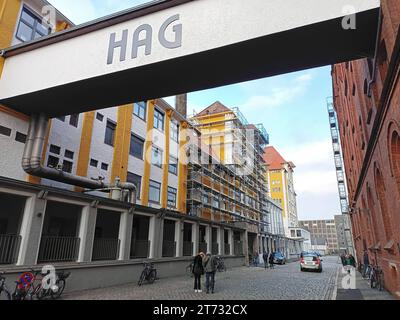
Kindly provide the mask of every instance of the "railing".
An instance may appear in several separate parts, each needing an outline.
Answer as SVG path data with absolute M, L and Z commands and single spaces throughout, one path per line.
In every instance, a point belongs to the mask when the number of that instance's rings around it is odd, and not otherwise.
M 74 237 L 64 237 L 46 236 L 42 236 L 40 246 L 39 252 L 38 263 L 57 262 L 70 262 L 78 260 L 78 255 L 80 242 L 80 238 Z
M 176 242 L 170 241 L 165 241 L 164 239 L 163 243 L 162 252 L 162 257 L 175 257 L 176 255 Z
M 151 242 L 150 241 L 142 240 L 135 240 L 131 247 L 131 252 L 130 257 L 131 259 L 142 258 L 148 258 L 149 256 L 150 250 L 150 246 Z
M 119 251 L 120 241 L 119 239 L 110 239 L 100 238 L 96 238 L 94 239 L 93 248 L 92 261 L 117 260 Z
M 212 252 L 210 252 L 214 255 L 218 255 L 219 253 L 219 244 L 217 243 L 212 243 Z
M 207 253 L 207 243 L 205 242 L 199 242 L 199 252 Z
M 19 249 L 21 238 L 21 236 L 17 235 L 0 235 L 0 265 L 5 264 L 13 264 L 17 262 L 17 260 Z
M 183 256 L 193 256 L 193 242 L 185 242 L 184 240 L 183 245 Z
M 234 253 L 236 256 L 241 255 L 243 255 L 243 242 L 239 241 L 235 241 L 234 244 Z
M 224 253 L 225 255 L 229 255 L 231 254 L 230 251 L 230 244 L 224 244 Z

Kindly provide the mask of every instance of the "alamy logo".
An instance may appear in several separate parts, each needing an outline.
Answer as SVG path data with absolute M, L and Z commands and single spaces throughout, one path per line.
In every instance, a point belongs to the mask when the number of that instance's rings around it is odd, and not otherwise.
M 350 266 L 346 266 L 342 268 L 342 274 L 346 274 L 345 275 L 342 280 L 342 288 L 345 289 L 356 289 L 356 270 L 354 267 Z

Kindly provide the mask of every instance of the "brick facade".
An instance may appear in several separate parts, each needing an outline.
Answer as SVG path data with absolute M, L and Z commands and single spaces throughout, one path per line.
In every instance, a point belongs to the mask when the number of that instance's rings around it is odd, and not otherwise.
M 399 67 L 400 55 L 400 3 L 396 0 L 382 0 L 382 21 L 376 58 L 365 59 L 334 65 L 332 69 L 334 102 L 338 116 L 351 210 L 351 218 L 358 261 L 362 262 L 363 249 L 369 249 L 370 260 L 374 263 L 376 251 L 379 266 L 383 268 L 386 288 L 400 299 L 400 132 L 400 71 Z

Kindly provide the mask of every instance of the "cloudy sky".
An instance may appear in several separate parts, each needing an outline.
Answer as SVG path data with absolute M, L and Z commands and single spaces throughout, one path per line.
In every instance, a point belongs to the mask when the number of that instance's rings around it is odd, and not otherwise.
M 330 75 L 330 67 L 325 67 L 239 84 L 189 94 L 189 114 L 200 111 L 217 100 L 230 107 L 239 107 L 250 123 L 263 123 L 270 135 L 271 144 L 275 146 L 287 161 L 293 161 L 297 167 L 295 171 L 295 187 L 298 194 L 298 211 L 300 219 L 331 218 L 340 212 L 328 118 L 326 107 L 326 98 L 332 95 L 332 87 Z M 121 0 L 117 1 L 107 0 L 50 0 L 51 3 L 76 24 L 80 24 L 115 12 L 148 2 L 147 0 Z M 173 98 L 167 100 L 172 103 Z

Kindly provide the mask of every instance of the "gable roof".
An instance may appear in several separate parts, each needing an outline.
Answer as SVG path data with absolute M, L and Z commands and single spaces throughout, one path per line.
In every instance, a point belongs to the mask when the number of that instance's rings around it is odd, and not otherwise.
M 232 110 L 227 107 L 220 102 L 218 101 L 215 102 L 205 109 L 195 116 L 198 117 L 205 116 L 207 115 L 220 113 L 227 112 L 231 112 Z
M 282 169 L 283 164 L 288 164 L 292 169 L 296 166 L 291 162 L 286 161 L 278 151 L 273 146 L 269 146 L 264 149 L 264 155 L 263 157 L 269 170 L 278 170 Z

